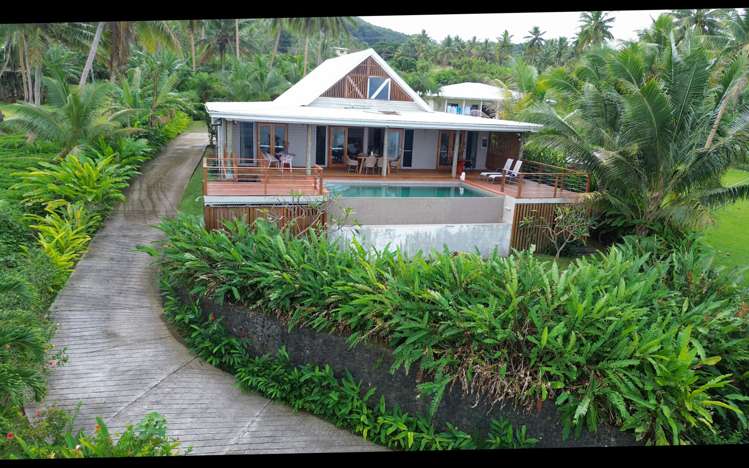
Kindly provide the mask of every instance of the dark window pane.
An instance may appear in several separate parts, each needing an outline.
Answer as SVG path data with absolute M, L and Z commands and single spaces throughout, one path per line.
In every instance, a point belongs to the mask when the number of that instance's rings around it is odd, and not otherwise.
M 410 129 L 405 130 L 404 143 L 404 151 L 403 156 L 402 167 L 411 167 L 412 165 L 413 138 L 414 130 Z
M 251 165 L 254 157 L 254 122 L 240 122 L 240 147 L 239 164 L 244 166 Z
M 349 158 L 353 158 L 359 154 L 363 153 L 363 147 L 364 127 L 350 127 L 348 130 L 348 140 L 347 144 L 348 148 L 348 154 Z
M 316 126 L 316 152 L 315 161 L 317 165 L 324 166 L 326 163 L 326 141 L 327 127 L 323 126 Z

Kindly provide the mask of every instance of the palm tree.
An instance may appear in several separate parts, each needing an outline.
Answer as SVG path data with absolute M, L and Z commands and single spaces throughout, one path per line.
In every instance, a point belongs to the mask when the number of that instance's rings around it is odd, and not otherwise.
M 529 34 L 523 38 L 527 40 L 527 47 L 532 48 L 539 48 L 544 43 L 545 39 L 542 36 L 546 33 L 539 30 L 539 26 L 535 26 L 527 33 Z
M 98 46 L 102 33 L 104 26 L 104 22 L 99 22 L 96 29 L 95 34 L 90 47 L 89 53 L 80 78 L 79 82 L 79 86 L 83 86 L 85 83 L 91 71 Z
M 219 20 L 204 20 L 204 31 L 205 37 L 200 40 L 205 44 L 205 48 L 202 54 L 201 62 L 218 53 L 220 59 L 221 67 L 223 71 L 226 52 L 228 51 L 234 35 L 233 28 L 230 20 L 217 19 Z
M 252 61 L 246 62 L 234 61 L 227 73 L 222 75 L 223 84 L 228 94 L 226 98 L 230 100 L 241 101 L 253 101 L 272 100 L 288 88 L 290 84 L 280 73 L 277 68 L 269 69 L 268 64 L 263 56 L 257 55 Z
M 497 63 L 502 64 L 512 55 L 512 36 L 506 29 L 502 34 L 498 39 Z
M 43 62 L 44 52 L 52 44 L 60 42 L 73 48 L 79 48 L 84 44 L 89 32 L 89 26 L 81 23 L 52 23 L 48 24 L 35 23 L 31 24 L 23 24 L 3 25 L 6 47 L 6 54 L 15 49 L 16 59 L 21 78 L 24 101 L 40 105 L 42 100 Z
M 342 33 L 349 34 L 348 27 L 354 20 L 350 17 L 319 17 L 317 18 L 307 17 L 305 18 L 292 18 L 288 20 L 288 25 L 298 33 L 304 36 L 304 64 L 303 69 L 304 75 L 306 75 L 309 61 L 308 59 L 309 43 L 310 38 L 316 33 L 322 32 L 333 35 L 337 35 Z
M 684 30 L 693 28 L 698 32 L 705 35 L 714 35 L 718 33 L 722 26 L 721 21 L 726 18 L 724 10 L 718 9 L 677 9 L 673 13 L 678 27 Z
M 719 71 L 697 39 L 688 36 L 679 47 L 664 47 L 661 62 L 648 65 L 648 57 L 641 47 L 633 45 L 614 53 L 598 52 L 585 57 L 587 71 L 575 73 L 582 81 L 575 91 L 569 87 L 565 90 L 573 100 L 575 111 L 564 117 L 546 105 L 537 105 L 527 116 L 545 127 L 535 137 L 542 146 L 559 150 L 592 173 L 600 189 L 595 197 L 610 228 L 643 234 L 676 234 L 704 226 L 711 221 L 710 209 L 737 199 L 749 197 L 749 184 L 727 187 L 720 186 L 720 177 L 732 163 L 745 157 L 745 149 L 749 143 L 749 111 L 731 107 L 732 95 L 745 84 L 746 71 L 734 73 L 715 94 L 710 77 Z
M 64 156 L 79 145 L 92 142 L 102 136 L 108 137 L 131 133 L 133 129 L 123 128 L 121 123 L 128 111 L 112 112 L 108 102 L 108 95 L 111 89 L 110 85 L 106 83 L 87 84 L 82 87 L 70 87 L 63 81 L 47 78 L 46 83 L 50 106 L 40 106 L 26 103 L 13 105 L 15 115 L 1 124 L 4 126 L 30 133 L 38 137 L 58 143 L 61 147 L 60 155 Z
M 272 18 L 270 24 L 271 30 L 275 35 L 275 39 L 269 65 L 269 69 L 273 69 L 273 64 L 277 55 L 281 36 L 283 31 L 288 24 L 288 20 L 284 18 Z
M 531 61 L 535 61 L 535 57 L 537 56 L 538 52 L 545 41 L 546 40 L 542 37 L 545 32 L 543 32 L 535 25 L 524 39 L 527 39 L 526 46 L 526 51 L 528 56 Z
M 106 38 L 106 42 L 109 53 L 109 63 L 110 79 L 113 83 L 124 70 L 130 57 L 132 45 L 135 42 L 147 52 L 154 53 L 163 46 L 172 50 L 179 50 L 180 46 L 174 30 L 167 21 L 141 21 L 135 22 L 120 21 L 116 22 L 109 22 L 107 26 L 108 32 Z
M 606 16 L 609 14 L 601 11 L 581 12 L 580 19 L 581 24 L 577 39 L 578 50 L 584 50 L 588 45 L 598 46 L 604 43 L 604 41 L 614 39 L 610 31 L 615 18 Z
M 183 25 L 187 30 L 189 38 L 191 55 L 191 60 L 193 74 L 197 69 L 196 42 L 196 33 L 200 24 L 203 20 L 189 20 Z

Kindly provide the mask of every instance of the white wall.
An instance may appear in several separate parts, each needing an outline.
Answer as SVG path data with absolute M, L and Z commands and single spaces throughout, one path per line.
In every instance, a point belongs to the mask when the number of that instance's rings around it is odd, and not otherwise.
M 499 255 L 505 256 L 509 255 L 511 235 L 511 223 L 491 223 L 489 224 L 429 224 L 407 225 L 372 225 L 329 227 L 328 231 L 331 237 L 338 240 L 342 246 L 348 246 L 355 237 L 365 248 L 373 249 L 381 251 L 388 247 L 393 250 L 398 246 L 405 255 L 412 256 L 418 251 L 428 255 L 434 250 L 441 251 L 446 247 L 451 251 L 469 252 L 475 253 L 477 249 L 482 256 L 489 256 L 496 249 Z
M 307 135 L 307 126 L 303 124 L 288 124 L 288 144 L 289 146 L 288 151 L 295 154 L 295 158 L 292 162 L 293 166 L 300 166 L 302 167 L 306 165 Z
M 437 148 L 438 130 L 415 129 L 414 134 L 412 160 L 412 165 L 410 169 L 436 169 L 436 154 Z M 406 170 L 410 168 L 402 168 Z

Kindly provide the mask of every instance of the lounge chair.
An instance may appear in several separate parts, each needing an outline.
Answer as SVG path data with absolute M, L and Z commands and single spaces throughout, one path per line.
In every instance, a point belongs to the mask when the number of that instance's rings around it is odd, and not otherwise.
M 504 174 L 496 174 L 488 176 L 489 181 L 492 182 L 501 178 L 505 177 L 505 182 L 511 182 L 517 178 L 519 174 L 522 164 L 523 160 L 517 160 L 513 169 L 507 171 L 506 175 Z
M 512 158 L 508 158 L 505 163 L 504 168 L 500 170 L 494 171 L 481 172 L 479 177 L 485 177 L 487 178 L 492 175 L 501 175 L 511 170 L 512 164 L 515 160 Z

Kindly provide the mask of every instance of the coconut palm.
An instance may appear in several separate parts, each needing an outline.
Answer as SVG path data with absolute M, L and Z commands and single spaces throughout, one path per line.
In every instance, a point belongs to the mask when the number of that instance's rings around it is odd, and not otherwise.
M 304 75 L 306 75 L 308 67 L 309 40 L 313 35 L 322 33 L 336 36 L 342 34 L 350 35 L 349 26 L 353 24 L 353 19 L 350 17 L 307 17 L 303 18 L 290 18 L 287 23 L 293 30 L 304 37 L 304 62 L 303 69 Z
M 580 28 L 577 38 L 577 45 L 579 50 L 582 50 L 589 46 L 599 46 L 607 40 L 612 40 L 613 36 L 610 31 L 615 18 L 611 17 L 607 17 L 608 13 L 600 11 L 582 12 L 580 18 Z
M 60 155 L 65 155 L 79 145 L 92 142 L 103 136 L 107 137 L 130 133 L 133 129 L 123 127 L 122 122 L 128 111 L 112 111 L 108 102 L 108 95 L 111 89 L 109 84 L 101 83 L 87 84 L 82 87 L 70 86 L 63 81 L 47 78 L 45 80 L 50 106 L 40 106 L 26 103 L 13 105 L 14 116 L 1 124 L 4 126 L 30 133 L 37 137 L 58 143 L 61 148 Z
M 269 64 L 269 69 L 272 69 L 275 59 L 277 55 L 280 41 L 283 30 L 288 26 L 288 20 L 284 18 L 272 18 L 270 24 L 271 30 L 275 36 L 274 44 Z
M 289 87 L 290 83 L 283 77 L 277 68 L 269 70 L 268 63 L 263 56 L 257 55 L 254 60 L 245 62 L 233 61 L 229 70 L 222 75 L 223 88 L 227 91 L 226 99 L 236 101 L 261 101 L 274 99 Z
M 506 29 L 498 39 L 497 58 L 496 56 L 497 61 L 500 65 L 504 63 L 512 54 L 512 36 Z
M 53 23 L 47 24 L 33 23 L 31 24 L 15 24 L 2 26 L 2 34 L 5 39 L 5 53 L 9 55 L 15 51 L 17 65 L 21 76 L 24 101 L 40 105 L 42 101 L 42 90 L 44 58 L 45 51 L 53 44 L 61 43 L 76 48 L 82 47 L 91 31 L 87 24 L 79 23 Z
M 726 19 L 725 11 L 720 9 L 678 9 L 673 12 L 676 22 L 677 27 L 685 30 L 693 28 L 698 32 L 705 35 L 715 35 L 722 29 L 722 20 Z
M 133 43 L 137 43 L 142 49 L 150 53 L 154 53 L 163 47 L 173 50 L 180 50 L 179 42 L 174 29 L 167 21 L 141 21 L 135 22 L 120 21 L 107 23 L 105 39 L 106 48 L 109 54 L 109 63 L 110 79 L 114 82 L 124 70 L 130 57 Z
M 574 103 L 575 110 L 570 115 L 560 115 L 547 105 L 536 105 L 527 117 L 545 126 L 535 138 L 543 146 L 557 149 L 592 173 L 599 189 L 595 199 L 605 214 L 606 224 L 612 229 L 644 235 L 649 233 L 674 234 L 705 226 L 711 221 L 710 209 L 749 195 L 749 184 L 727 187 L 720 186 L 720 177 L 732 163 L 744 157 L 749 138 L 749 111 L 731 106 L 732 98 L 746 76 L 746 69 L 727 78 L 717 93 L 710 85 L 711 75 L 718 71 L 697 39 L 688 35 L 678 47 L 663 47 L 659 61 L 650 61 L 642 47 L 634 45 L 615 52 L 600 51 L 586 56 L 584 65 L 567 84 L 579 79 L 580 85 L 567 86 L 566 91 Z
M 525 46 L 527 55 L 530 61 L 534 62 L 541 48 L 545 41 L 546 40 L 542 37 L 545 32 L 541 31 L 538 26 L 534 26 L 524 38 L 527 41 Z

